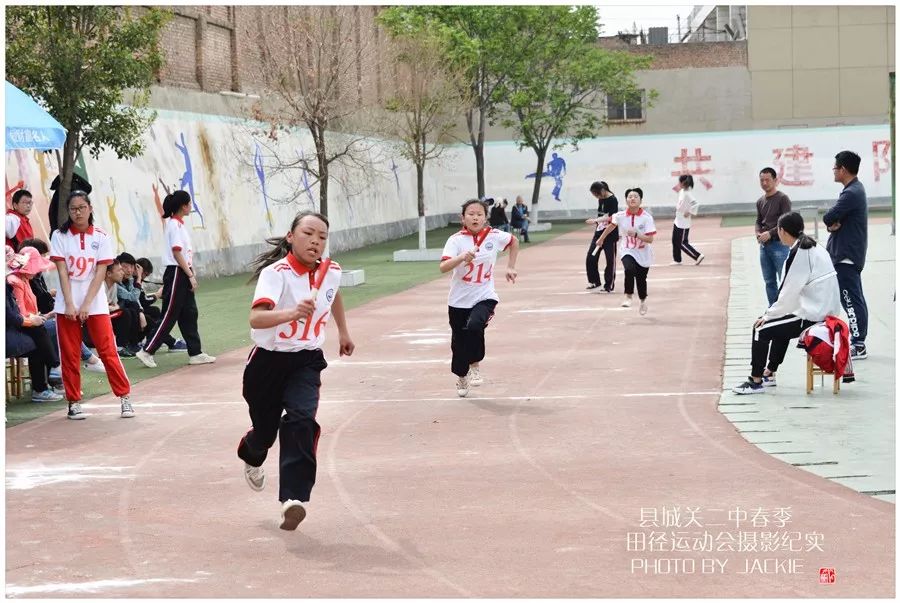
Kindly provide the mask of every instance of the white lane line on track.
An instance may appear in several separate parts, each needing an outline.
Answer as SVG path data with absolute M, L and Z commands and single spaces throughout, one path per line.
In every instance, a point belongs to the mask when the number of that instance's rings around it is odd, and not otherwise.
M 150 579 L 110 579 L 79 583 L 51 583 L 28 586 L 6 585 L 6 595 L 10 597 L 40 593 L 64 593 L 68 594 L 87 593 L 95 593 L 104 589 L 123 588 L 153 583 L 197 583 L 198 579 L 160 578 L 152 578 Z
M 506 401 L 520 401 L 563 400 L 567 399 L 578 400 L 585 399 L 590 400 L 606 398 L 632 398 L 719 395 L 720 390 L 676 392 L 654 392 L 632 393 L 604 392 L 596 394 L 553 395 L 531 396 L 485 396 L 477 397 L 467 396 L 465 400 Z M 320 404 L 418 403 L 455 401 L 460 399 L 457 395 L 446 397 L 384 398 L 356 399 L 351 398 L 343 399 L 332 399 L 324 398 L 320 400 Z M 135 405 L 136 412 L 146 406 L 219 406 L 229 402 L 169 403 L 151 403 Z M 98 404 L 89 406 L 87 410 L 100 409 L 119 409 L 119 404 Z M 111 413 L 96 413 L 106 416 L 117 416 L 119 412 Z M 155 414 L 171 414 L 169 413 L 151 413 Z

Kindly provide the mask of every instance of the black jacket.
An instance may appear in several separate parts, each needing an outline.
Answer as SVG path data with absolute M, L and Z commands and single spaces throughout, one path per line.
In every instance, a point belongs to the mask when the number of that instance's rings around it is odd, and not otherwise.
M 36 346 L 34 340 L 23 331 L 23 318 L 20 312 L 11 286 L 7 282 L 6 287 L 6 299 L 5 358 L 12 358 L 26 355 L 35 350 Z
M 598 217 L 606 215 L 610 218 L 619 211 L 618 208 L 618 201 L 614 194 L 605 199 L 598 199 Z M 614 229 L 607 237 L 609 240 L 616 241 L 619 239 L 618 229 Z
M 508 221 L 504 208 L 496 204 L 491 210 L 489 220 L 490 225 L 495 227 L 503 225 L 508 223 Z
M 863 269 L 865 263 L 867 247 L 867 223 L 868 217 L 866 193 L 864 187 L 858 179 L 854 178 L 842 191 L 836 204 L 823 217 L 823 221 L 826 226 L 830 226 L 835 223 L 842 224 L 838 230 L 830 233 L 826 247 L 835 265 L 845 259 L 849 259 L 859 270 Z

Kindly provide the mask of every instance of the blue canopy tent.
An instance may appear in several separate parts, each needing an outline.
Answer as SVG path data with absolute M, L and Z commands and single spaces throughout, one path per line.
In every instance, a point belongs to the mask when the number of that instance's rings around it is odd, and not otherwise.
M 60 149 L 65 145 L 66 131 L 60 123 L 42 108 L 28 95 L 10 83 L 6 82 L 5 90 L 6 152 L 18 149 L 34 149 L 43 150 Z

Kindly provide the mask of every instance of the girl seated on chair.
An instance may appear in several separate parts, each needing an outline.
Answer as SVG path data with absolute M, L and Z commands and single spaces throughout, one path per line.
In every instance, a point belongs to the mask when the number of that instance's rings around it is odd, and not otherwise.
M 777 298 L 753 326 L 751 361 L 751 374 L 747 381 L 733 388 L 733 393 L 748 394 L 762 393 L 765 387 L 776 386 L 775 373 L 784 359 L 790 340 L 796 338 L 808 327 L 822 321 L 829 315 L 837 315 L 841 309 L 837 276 L 828 252 L 812 238 L 803 233 L 804 224 L 801 216 L 796 212 L 789 212 L 780 216 L 777 225 L 778 238 L 790 249 L 783 271 L 782 282 Z

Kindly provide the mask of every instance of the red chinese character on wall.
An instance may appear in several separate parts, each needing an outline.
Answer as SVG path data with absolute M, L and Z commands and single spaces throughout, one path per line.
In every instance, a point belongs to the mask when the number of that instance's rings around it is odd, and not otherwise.
M 886 174 L 890 172 L 891 168 L 890 150 L 891 144 L 889 140 L 878 140 L 872 142 L 873 156 L 874 178 L 876 182 L 880 181 L 882 174 Z
M 687 148 L 680 148 L 680 156 L 675 156 L 674 161 L 680 164 L 680 170 L 670 172 L 672 176 L 686 175 L 699 176 L 699 180 L 708 191 L 714 185 L 702 175 L 713 173 L 713 170 L 703 168 L 703 162 L 710 161 L 711 155 L 703 155 L 701 147 L 696 147 L 692 156 L 688 154 Z M 692 162 L 696 163 L 696 167 L 692 169 L 687 165 Z M 677 184 L 672 190 L 678 190 Z
M 773 149 L 774 156 L 774 162 L 777 167 L 778 180 L 782 184 L 789 186 L 811 186 L 814 182 L 813 170 L 810 159 L 815 155 L 809 151 L 808 147 L 795 144 L 791 147 Z

